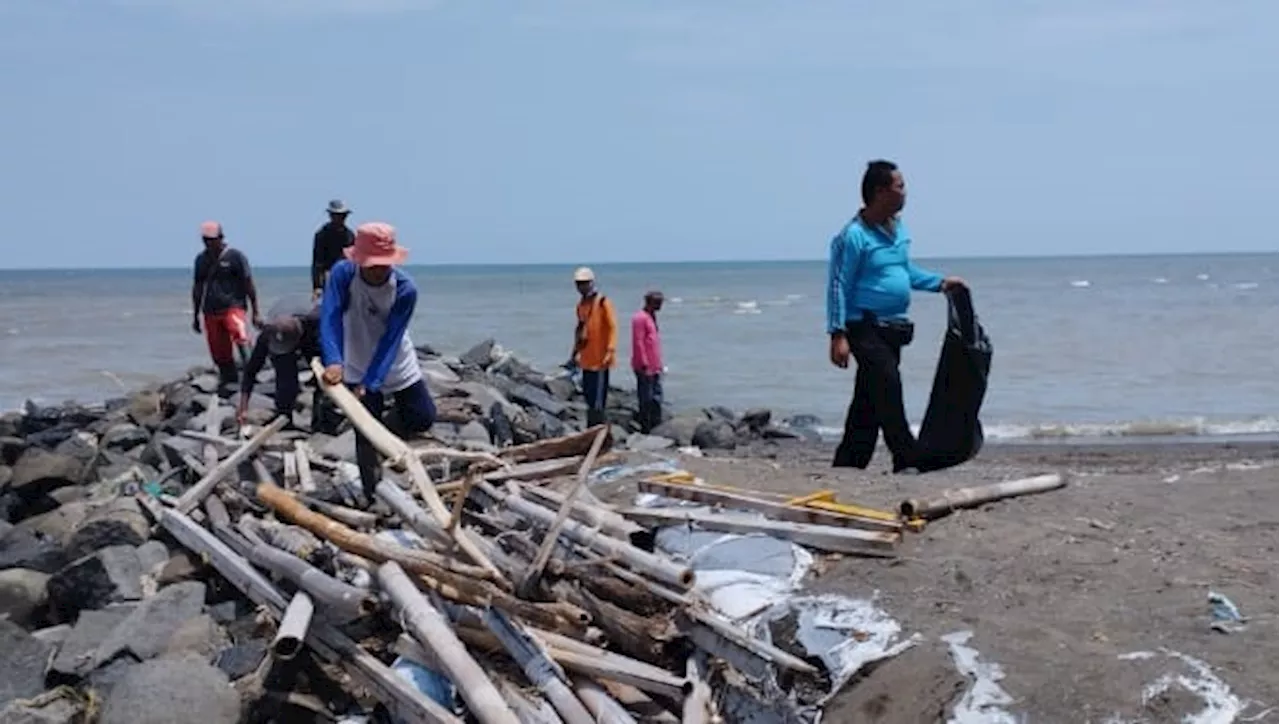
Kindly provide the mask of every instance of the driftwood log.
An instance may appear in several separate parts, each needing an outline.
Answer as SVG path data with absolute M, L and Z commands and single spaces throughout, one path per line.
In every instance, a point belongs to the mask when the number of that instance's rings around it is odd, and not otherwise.
M 909 499 L 900 504 L 900 513 L 907 518 L 921 518 L 930 520 L 945 516 L 954 510 L 974 507 L 987 503 L 1007 498 L 1050 491 L 1066 486 L 1066 481 L 1063 476 L 1056 474 L 1047 474 L 1034 477 L 978 486 L 954 489 L 926 499 Z

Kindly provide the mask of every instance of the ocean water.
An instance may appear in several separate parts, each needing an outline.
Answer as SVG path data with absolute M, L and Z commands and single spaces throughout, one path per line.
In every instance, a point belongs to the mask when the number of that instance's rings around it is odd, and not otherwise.
M 996 355 L 983 415 L 990 439 L 1053 439 L 1070 437 L 1271 435 L 1277 432 L 1278 326 L 1277 255 L 1247 255 L 921 260 L 923 265 L 967 278 L 973 288 L 976 309 L 993 342 Z M 598 265 L 600 288 L 616 303 L 620 318 L 620 367 L 614 384 L 630 387 L 628 320 L 647 288 L 661 288 L 669 298 L 660 320 L 669 373 L 665 389 L 674 408 L 721 404 L 732 408 L 769 407 L 779 416 L 814 413 L 831 429 L 841 425 L 854 374 L 829 366 L 824 328 L 824 262 Z M 25 401 L 99 400 L 146 383 L 166 379 L 208 359 L 203 338 L 190 332 L 189 270 L 79 270 L 71 271 L 0 271 L 0 409 L 14 409 Z M 414 340 L 455 355 L 488 336 L 547 371 L 566 359 L 573 335 L 575 295 L 568 266 L 411 267 L 421 294 L 411 333 Z M 909 416 L 918 421 L 925 408 L 945 324 L 945 302 L 939 295 L 917 294 L 911 311 L 917 325 L 916 341 L 904 351 L 903 371 Z M 308 290 L 306 269 L 258 269 L 259 291 L 266 307 L 279 295 Z

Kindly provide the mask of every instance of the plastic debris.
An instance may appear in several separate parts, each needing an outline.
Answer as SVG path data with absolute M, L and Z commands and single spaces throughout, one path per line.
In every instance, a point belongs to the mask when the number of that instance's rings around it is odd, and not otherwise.
M 1236 605 L 1226 596 L 1218 592 L 1210 591 L 1208 595 L 1208 602 L 1210 606 L 1210 614 L 1212 619 L 1210 629 L 1224 633 L 1234 633 L 1244 629 L 1246 620 L 1242 615 Z

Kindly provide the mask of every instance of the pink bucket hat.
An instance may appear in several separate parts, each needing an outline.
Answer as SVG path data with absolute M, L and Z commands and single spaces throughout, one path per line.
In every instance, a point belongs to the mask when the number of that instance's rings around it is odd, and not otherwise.
M 402 264 L 408 257 L 409 250 L 396 244 L 396 229 L 388 224 L 380 222 L 370 222 L 357 226 L 353 245 L 344 250 L 345 256 L 360 267 L 378 266 L 389 266 Z
M 221 224 L 215 221 L 205 221 L 200 226 L 200 233 L 202 238 L 209 239 L 223 238 L 223 232 Z

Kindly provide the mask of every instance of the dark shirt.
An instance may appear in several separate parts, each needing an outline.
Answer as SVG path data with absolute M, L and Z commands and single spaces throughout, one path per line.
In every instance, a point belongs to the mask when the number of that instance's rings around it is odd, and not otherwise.
M 324 225 L 315 233 L 313 242 L 312 289 L 321 289 L 324 285 L 324 277 L 331 269 L 333 265 L 344 258 L 343 250 L 354 243 L 354 233 L 346 225 L 329 222 Z
M 269 356 L 296 354 L 307 360 L 320 355 L 318 326 L 319 306 L 311 302 L 309 296 L 292 295 L 279 299 L 269 310 L 267 320 L 258 336 L 252 353 L 244 368 L 241 389 L 242 394 L 250 394 L 256 382 L 256 378 Z M 284 316 L 296 317 L 300 323 L 302 336 L 288 339 L 287 343 L 288 351 L 278 349 L 274 353 L 271 349 L 272 340 L 276 336 L 275 321 Z
M 206 250 L 197 255 L 194 264 L 194 281 L 203 297 L 201 311 L 205 314 L 218 314 L 232 308 L 246 309 L 252 273 L 249 262 L 244 254 L 238 250 L 226 246 L 219 256 L 214 257 Z

